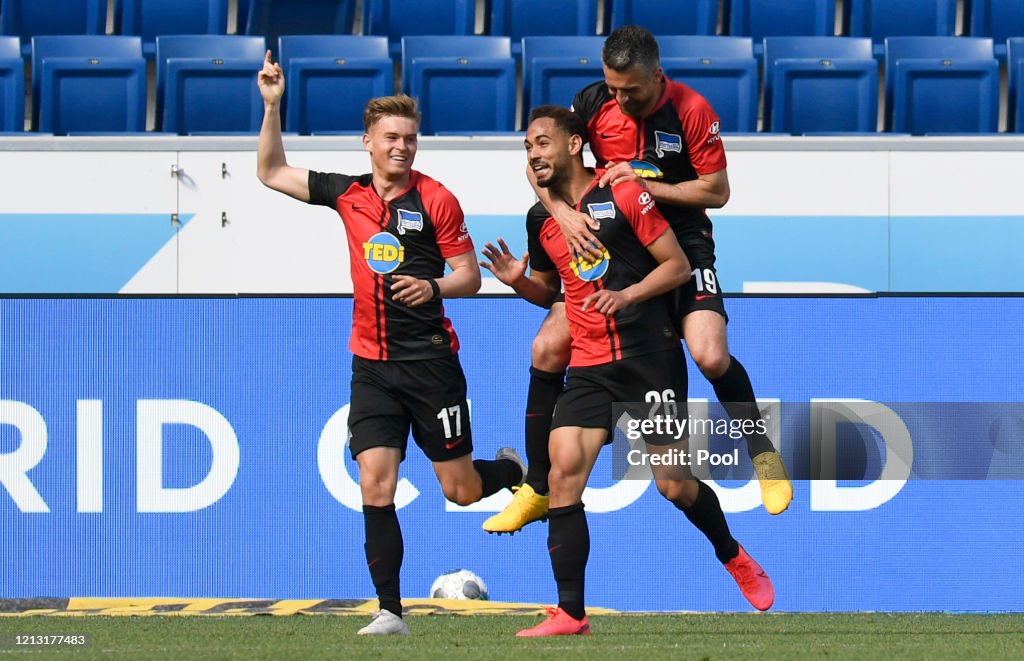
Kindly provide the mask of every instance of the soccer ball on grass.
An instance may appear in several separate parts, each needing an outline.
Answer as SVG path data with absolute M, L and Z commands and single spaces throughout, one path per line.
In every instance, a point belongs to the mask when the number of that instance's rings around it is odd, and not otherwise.
M 488 600 L 488 593 L 486 585 L 480 577 L 471 571 L 463 569 L 443 573 L 434 581 L 430 589 L 430 597 L 437 598 L 463 600 Z

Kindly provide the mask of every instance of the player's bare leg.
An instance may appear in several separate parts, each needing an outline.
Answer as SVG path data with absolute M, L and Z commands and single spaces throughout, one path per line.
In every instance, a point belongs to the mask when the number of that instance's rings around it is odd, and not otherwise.
M 607 430 L 598 428 L 560 427 L 550 431 L 549 451 L 552 467 L 549 474 L 550 502 L 552 508 L 566 507 L 580 502 L 588 480 L 598 456 L 608 436 Z
M 525 428 L 527 462 L 529 466 L 524 484 L 516 490 L 512 502 L 501 512 L 487 519 L 482 528 L 489 533 L 514 533 L 533 521 L 546 520 L 548 508 L 548 475 L 551 465 L 548 455 L 548 438 L 555 402 L 564 385 L 564 373 L 570 357 L 570 338 L 564 303 L 554 303 L 533 341 L 530 385 L 527 400 Z
M 495 493 L 503 488 L 513 488 L 522 483 L 525 468 L 515 451 L 510 448 L 502 448 L 495 460 L 473 460 L 471 455 L 464 455 L 455 459 L 432 463 L 434 470 L 446 499 L 461 506 L 469 505 Z
M 736 582 L 745 598 L 758 610 L 767 610 L 774 603 L 774 590 L 771 580 L 764 571 L 733 537 L 716 494 L 708 485 L 694 478 L 686 465 L 671 465 L 671 456 L 684 456 L 688 451 L 687 443 L 683 441 L 671 446 L 647 446 L 648 455 L 661 455 L 665 458 L 656 465 L 652 462 L 652 470 L 659 493 L 681 511 L 694 526 L 699 529 L 712 544 L 716 556 Z
M 760 417 L 749 376 L 739 361 L 729 353 L 725 319 L 713 310 L 697 310 L 687 314 L 683 321 L 684 337 L 691 357 L 714 388 L 717 396 L 733 419 L 758 421 Z M 793 492 L 790 478 L 778 450 L 766 435 L 755 432 L 746 435 L 749 455 L 753 463 L 760 484 L 763 502 L 767 511 L 772 514 L 779 514 L 787 509 L 792 499 Z
M 401 459 L 401 452 L 398 448 L 388 447 L 374 447 L 359 453 L 356 458 L 359 469 L 360 488 L 364 505 L 377 506 L 385 506 L 393 504 L 397 486 L 399 467 Z
M 604 429 L 561 427 L 551 431 L 549 446 L 552 466 L 549 476 L 550 498 L 548 548 L 559 596 L 558 608 L 550 611 L 550 617 L 537 625 L 519 632 L 517 637 L 532 637 L 558 635 L 585 635 L 590 633 L 589 622 L 585 612 L 584 601 L 585 572 L 590 548 L 590 538 L 582 498 L 587 481 L 608 434 Z
M 374 447 L 361 452 L 355 457 L 359 467 L 360 488 L 362 495 L 365 532 L 365 550 L 367 565 L 378 596 L 380 607 L 372 622 L 358 631 L 359 635 L 406 635 L 410 632 L 402 617 L 399 576 L 404 554 L 403 540 L 394 504 L 401 453 L 398 448 L 386 447 Z

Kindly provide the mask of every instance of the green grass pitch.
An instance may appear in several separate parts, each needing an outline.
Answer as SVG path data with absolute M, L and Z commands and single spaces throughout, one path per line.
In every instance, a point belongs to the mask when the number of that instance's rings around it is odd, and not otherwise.
M 990 614 L 777 613 L 773 614 L 666 614 L 593 616 L 593 636 L 517 640 L 513 633 L 538 621 L 538 617 L 482 615 L 424 615 L 408 617 L 412 636 L 375 638 L 354 635 L 368 618 L 352 616 L 260 616 L 32 617 L 0 618 L 1 657 L 30 656 L 34 658 L 127 659 L 507 659 L 519 661 L 556 658 L 560 661 L 575 659 L 782 659 L 805 658 L 854 659 L 892 658 L 905 659 L 1024 659 L 1024 614 Z M 89 645 L 86 649 L 12 647 L 14 634 L 89 634 Z

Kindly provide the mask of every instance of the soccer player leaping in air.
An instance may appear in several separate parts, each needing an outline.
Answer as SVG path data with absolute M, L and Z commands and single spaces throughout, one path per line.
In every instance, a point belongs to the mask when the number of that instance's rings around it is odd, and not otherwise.
M 729 350 L 726 325 L 728 319 L 717 276 L 715 250 L 711 222 L 705 209 L 722 207 L 731 196 L 719 119 L 709 103 L 693 89 L 667 78 L 661 66 L 658 42 L 648 30 L 638 26 L 621 26 L 606 39 L 602 53 L 604 79 L 587 86 L 576 95 L 572 109 L 586 121 L 590 148 L 599 167 L 607 168 L 602 177 L 602 185 L 617 185 L 624 181 L 644 182 L 659 211 L 667 219 L 691 265 L 691 277 L 672 294 L 672 317 L 692 357 L 733 420 L 758 422 L 761 418 L 750 377 L 742 364 Z M 555 400 L 563 387 L 565 367 L 569 360 L 569 333 L 563 304 L 555 302 L 534 338 L 525 424 L 526 452 L 529 469 L 525 483 L 505 510 L 484 521 L 483 529 L 492 533 L 511 533 L 545 516 L 547 507 L 547 436 Z M 746 433 L 747 449 L 760 485 L 764 507 L 770 514 L 779 514 L 789 507 L 794 491 L 782 458 L 771 440 L 761 432 Z M 593 234 L 594 221 L 538 187 L 538 197 L 558 223 L 567 242 L 579 254 L 600 248 L 601 239 Z
M 690 264 L 647 189 L 635 182 L 623 182 L 613 187 L 598 187 L 600 173 L 583 166 L 582 150 L 586 140 L 586 126 L 577 114 L 557 106 L 541 106 L 532 111 L 525 141 L 528 162 L 539 184 L 554 197 L 600 221 L 594 232 L 605 248 L 602 257 L 595 261 L 571 254 L 558 226 L 541 204 L 534 205 L 527 217 L 529 254 L 516 259 L 502 240 L 485 246 L 483 266 L 529 301 L 548 307 L 559 292 L 559 278 L 563 286 L 571 339 L 571 357 L 566 385 L 556 405 L 549 441 L 551 464 L 548 550 L 558 589 L 559 604 L 548 619 L 517 634 L 523 637 L 590 633 L 584 605 L 584 586 L 590 539 L 582 494 L 599 453 L 611 436 L 613 402 L 650 402 L 649 393 L 656 393 L 659 401 L 674 401 L 682 418 L 685 414 L 687 390 L 685 361 L 668 305 L 660 296 L 680 286 L 691 276 Z M 686 467 L 653 466 L 658 491 L 687 517 L 711 542 L 715 553 L 755 609 L 767 610 L 775 598 L 770 578 L 732 536 L 717 497 L 709 486 L 693 478 Z M 665 450 L 660 439 L 646 439 L 651 453 Z
M 350 419 L 350 449 L 359 467 L 365 529 L 365 558 L 379 599 L 380 613 L 358 634 L 409 634 L 403 618 L 398 577 L 403 558 L 403 541 L 394 503 L 400 461 L 404 460 L 409 432 L 431 461 L 446 499 L 464 506 L 501 490 L 522 484 L 525 468 L 513 449 L 503 447 L 494 461 L 472 460 L 472 443 L 465 379 L 458 357 L 459 341 L 444 311 L 441 299 L 475 294 L 480 285 L 480 272 L 458 201 L 442 184 L 411 168 L 416 154 L 420 115 L 414 100 L 404 95 L 371 99 L 365 106 L 363 144 L 370 156 L 372 172 L 358 176 L 315 172 L 287 165 L 281 134 L 280 103 L 284 90 L 284 75 L 268 52 L 257 82 L 266 108 L 258 144 L 258 177 L 267 186 L 304 202 L 330 207 L 340 215 L 347 234 L 354 294 L 353 323 L 350 346 L 353 357 Z M 444 276 L 446 263 L 452 271 Z

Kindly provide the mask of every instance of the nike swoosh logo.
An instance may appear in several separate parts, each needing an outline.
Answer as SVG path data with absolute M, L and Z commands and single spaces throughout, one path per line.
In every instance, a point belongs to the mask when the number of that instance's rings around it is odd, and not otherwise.
M 600 134 L 601 139 L 609 139 L 613 138 L 620 137 L 621 134 L 606 134 L 602 132 Z
M 706 294 L 702 295 L 695 296 L 695 300 L 704 300 L 710 298 L 714 298 L 714 294 Z
M 762 578 L 767 578 L 767 576 L 766 574 L 763 570 L 756 575 Z
M 562 547 L 562 544 L 559 544 L 549 548 L 549 553 L 551 553 L 558 549 Z
M 354 210 L 358 210 L 362 209 L 367 208 L 366 205 L 352 205 L 352 209 Z
M 454 441 L 445 443 L 445 449 L 449 450 L 453 449 L 463 442 L 464 438 L 459 438 Z

